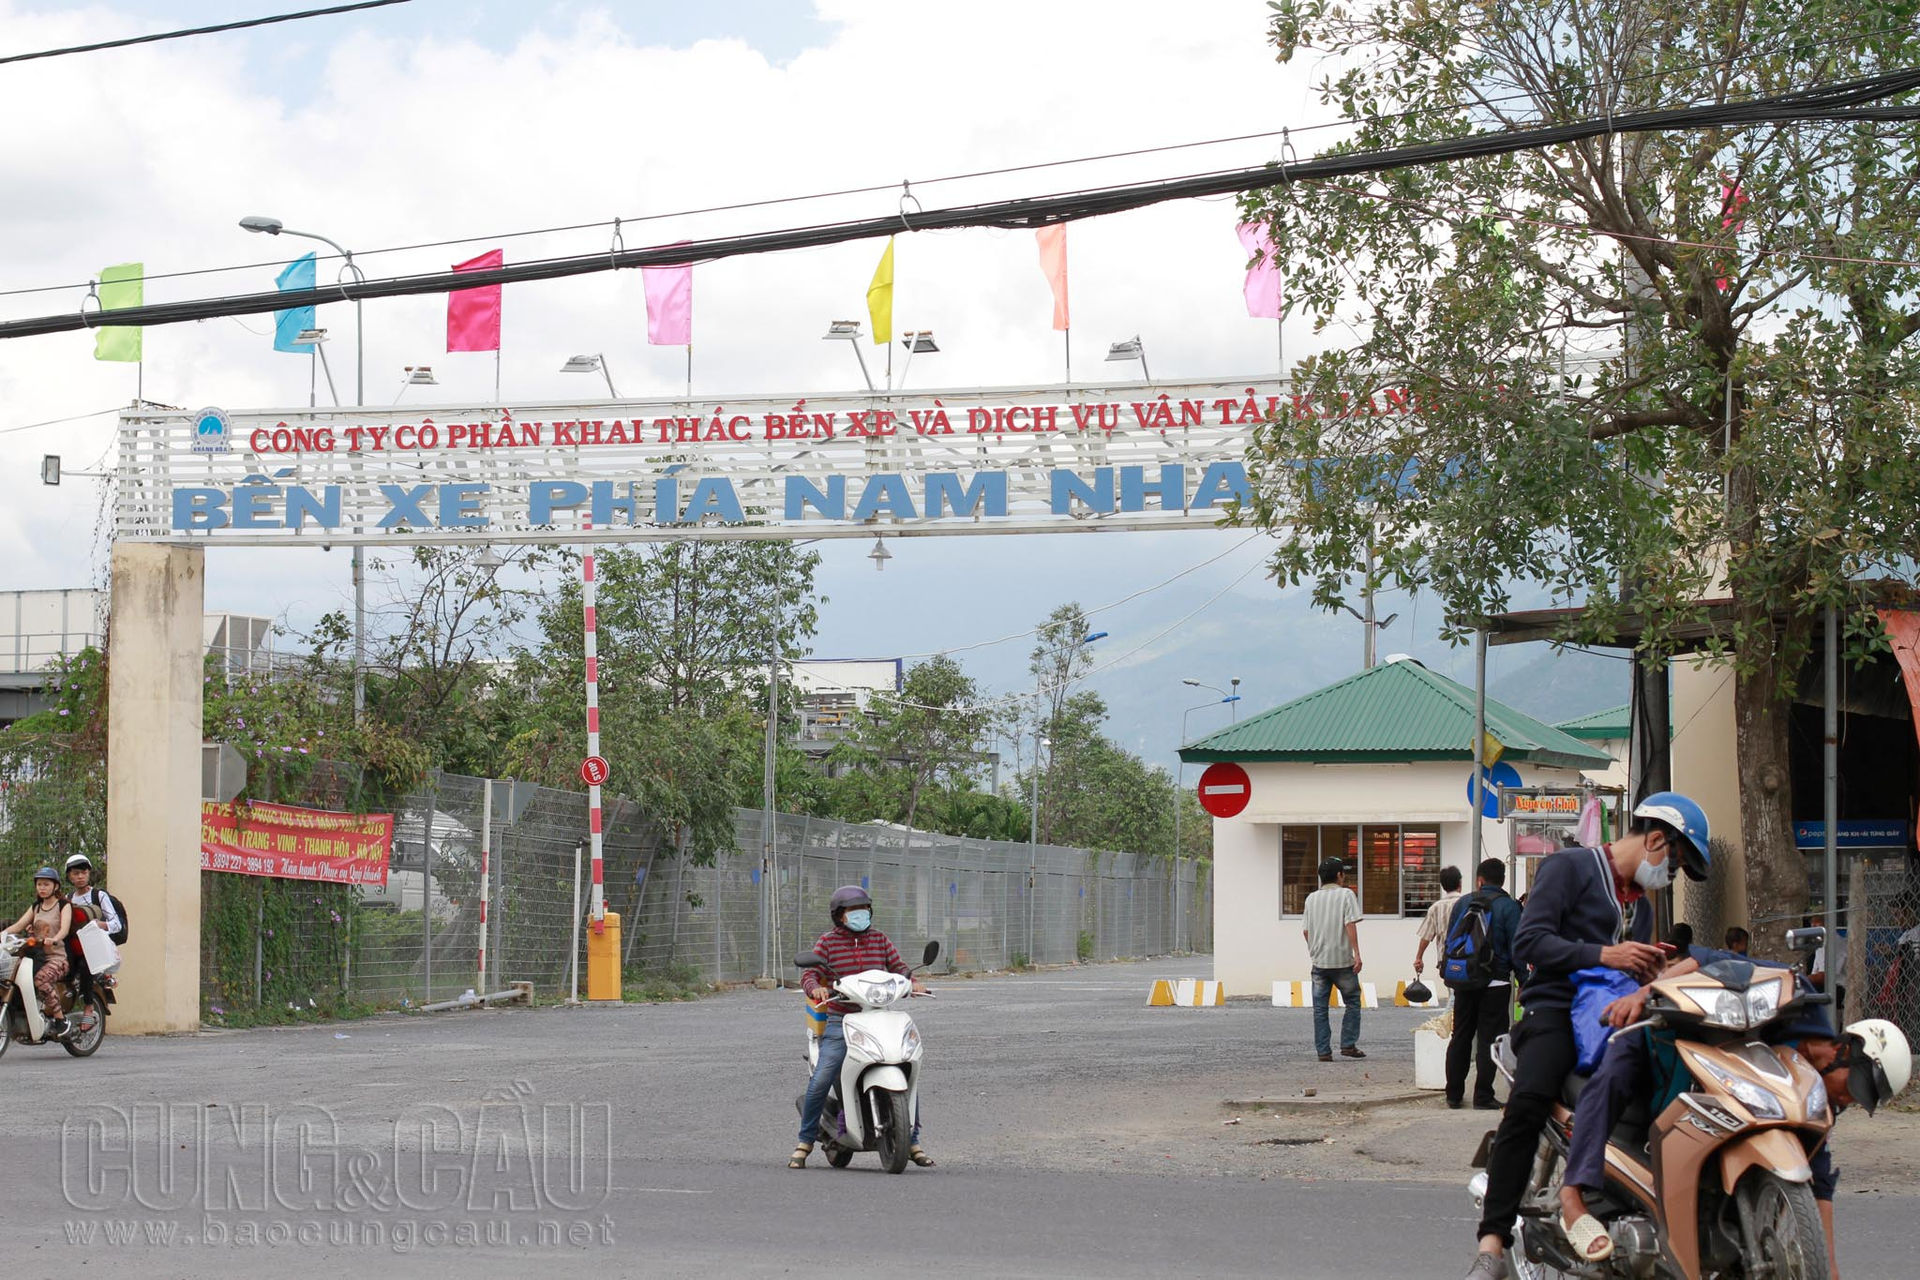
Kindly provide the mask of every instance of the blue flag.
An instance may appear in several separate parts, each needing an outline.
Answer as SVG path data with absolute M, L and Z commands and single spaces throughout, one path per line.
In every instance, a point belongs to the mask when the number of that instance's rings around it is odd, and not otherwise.
M 312 350 L 311 345 L 295 343 L 294 339 L 303 331 L 316 328 L 316 307 L 309 305 L 275 312 L 274 350 L 282 352 L 306 354 Z M 316 253 L 310 252 L 288 265 L 276 278 L 277 289 L 281 291 L 308 290 L 316 287 Z

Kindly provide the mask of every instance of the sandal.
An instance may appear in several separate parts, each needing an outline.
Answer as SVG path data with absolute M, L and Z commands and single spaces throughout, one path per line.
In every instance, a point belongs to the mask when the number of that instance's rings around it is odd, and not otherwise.
M 910 1147 L 909 1157 L 913 1164 L 922 1167 L 934 1167 L 936 1162 L 919 1144 L 915 1144 Z
M 787 1167 L 791 1169 L 802 1169 L 806 1167 L 807 1159 L 813 1149 L 811 1144 L 798 1144 L 790 1157 Z
M 1611 1238 L 1598 1221 L 1590 1214 L 1583 1214 L 1569 1225 L 1560 1214 L 1556 1212 L 1555 1216 L 1563 1234 L 1572 1246 L 1574 1251 L 1583 1261 L 1592 1262 L 1603 1261 L 1611 1257 L 1614 1247 Z

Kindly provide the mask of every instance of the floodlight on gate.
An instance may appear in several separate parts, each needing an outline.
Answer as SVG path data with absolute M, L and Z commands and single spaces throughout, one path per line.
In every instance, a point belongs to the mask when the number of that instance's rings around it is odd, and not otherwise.
M 906 333 L 901 340 L 902 345 L 906 347 L 910 354 L 921 354 L 936 353 L 940 351 L 931 329 Z
M 405 381 L 407 385 L 439 385 L 437 378 L 433 374 L 431 366 L 405 366 L 406 377 Z
M 883 537 L 876 534 L 876 540 L 872 549 L 868 554 L 868 558 L 874 561 L 877 571 L 884 571 L 885 563 L 892 558 L 892 554 L 885 546 Z
M 857 321 L 833 321 L 822 340 L 840 340 L 855 341 L 861 336 L 861 323 Z
M 300 345 L 311 346 L 326 343 L 328 330 L 321 328 L 312 328 L 299 331 L 292 340 L 293 345 Z

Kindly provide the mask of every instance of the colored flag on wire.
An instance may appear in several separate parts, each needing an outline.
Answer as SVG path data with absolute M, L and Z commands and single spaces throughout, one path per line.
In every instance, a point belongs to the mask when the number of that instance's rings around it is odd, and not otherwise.
M 894 241 L 890 236 L 887 246 L 874 273 L 867 292 L 867 302 L 873 329 L 873 341 L 875 345 L 890 344 L 892 337 L 892 326 L 894 279 Z
M 273 347 L 278 352 L 311 353 L 313 346 L 294 342 L 300 332 L 316 328 L 317 312 L 313 304 L 276 311 Z M 316 285 L 316 253 L 310 252 L 290 263 L 276 278 L 276 289 L 283 292 L 314 289 Z
M 1056 223 L 1036 230 L 1040 265 L 1052 291 L 1054 302 L 1052 325 L 1053 330 L 1066 330 L 1070 328 L 1068 294 L 1066 223 Z
M 499 351 L 501 342 L 502 286 L 495 284 L 450 292 L 448 296 L 447 329 L 447 348 L 448 352 L 467 351 Z M 497 268 L 504 265 L 504 251 L 497 249 L 452 267 L 455 272 Z
M 1244 295 L 1249 317 L 1281 319 L 1283 286 L 1280 269 L 1267 227 L 1262 223 L 1242 223 L 1237 228 L 1237 234 L 1250 259 L 1255 259 L 1248 268 L 1244 286 Z
M 128 263 L 103 268 L 97 284 L 101 312 L 142 306 L 144 270 L 142 263 Z M 143 357 L 143 331 L 141 327 L 119 326 L 103 326 L 96 331 L 96 360 L 139 363 Z
M 646 302 L 648 342 L 653 345 L 691 345 L 691 279 L 692 265 L 645 268 L 641 268 Z
M 1721 229 L 1730 231 L 1737 236 L 1744 226 L 1744 208 L 1751 201 L 1736 180 L 1731 182 L 1722 177 L 1722 208 Z M 1717 291 L 1724 292 L 1729 288 L 1729 278 L 1723 274 L 1716 278 Z

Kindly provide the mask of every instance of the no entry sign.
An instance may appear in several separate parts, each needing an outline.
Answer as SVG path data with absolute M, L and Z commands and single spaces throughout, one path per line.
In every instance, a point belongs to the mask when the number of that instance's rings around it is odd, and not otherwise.
M 1207 766 L 1198 783 L 1198 799 L 1203 809 L 1216 818 L 1231 818 L 1242 812 L 1250 801 L 1251 789 L 1249 776 L 1243 766 L 1230 762 L 1217 762 Z

